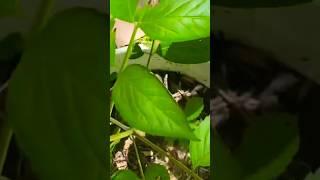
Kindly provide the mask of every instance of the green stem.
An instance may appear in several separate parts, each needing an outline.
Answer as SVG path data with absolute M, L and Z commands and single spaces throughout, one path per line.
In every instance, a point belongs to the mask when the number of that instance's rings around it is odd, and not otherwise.
M 134 140 L 133 141 L 134 146 L 137 159 L 139 167 L 140 175 L 141 173 L 142 180 L 145 180 L 145 178 L 141 162 L 137 146 L 136 145 L 135 140 L 132 136 L 130 137 Z
M 128 129 L 130 130 L 124 131 L 125 132 L 115 134 L 110 136 L 110 142 L 116 141 L 124 138 L 129 136 L 133 134 L 133 130 L 132 129 Z
M 133 49 L 134 41 L 138 28 L 138 26 L 135 22 L 134 27 L 134 29 L 132 34 L 130 40 L 125 56 L 120 69 L 119 72 L 119 73 L 123 71 L 126 67 L 127 65 Z M 112 99 L 111 98 L 110 109 L 110 116 L 111 116 L 114 105 L 114 103 Z
M 153 50 L 155 41 L 154 39 L 152 42 L 150 53 L 148 58 L 147 65 L 146 64 L 147 68 L 149 68 L 149 63 L 150 65 L 151 58 L 153 54 Z
M 134 27 L 134 29 L 132 34 L 130 40 L 127 50 L 127 52 L 126 53 L 123 61 L 121 67 L 119 71 L 119 73 L 123 71 L 126 67 L 128 63 L 129 59 L 129 58 L 131 55 L 134 43 L 134 41 L 138 28 L 138 26 L 135 22 Z
M 127 126 L 123 124 L 117 120 L 111 117 L 110 116 L 110 120 L 111 122 L 119 127 L 124 130 L 128 130 L 131 129 Z
M 161 148 L 147 139 L 135 133 L 135 136 L 140 140 L 149 146 L 153 149 L 161 154 L 162 154 L 168 157 L 168 159 L 174 163 L 177 166 L 181 169 L 183 170 L 190 175 L 196 180 L 202 180 L 202 178 L 200 177 L 194 172 L 187 167 L 182 163 L 174 158 L 171 154 L 165 151 Z
M 134 132 L 135 136 L 144 143 L 149 146 L 156 151 L 163 155 L 168 157 L 174 164 L 183 170 L 187 173 L 191 175 L 195 180 L 202 180 L 202 178 L 200 177 L 194 172 L 187 167 L 182 163 L 174 158 L 170 153 L 168 153 L 165 151 L 160 147 L 150 141 L 144 137 L 140 136 L 138 133 Z M 121 128 L 125 130 L 126 130 L 130 129 L 117 120 L 113 118 L 109 119 L 115 124 Z

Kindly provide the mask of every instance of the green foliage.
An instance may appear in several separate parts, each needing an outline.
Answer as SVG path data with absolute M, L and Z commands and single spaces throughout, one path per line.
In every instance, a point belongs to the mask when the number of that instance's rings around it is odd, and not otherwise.
M 20 1 L 18 0 L 1 0 L 0 3 L 0 17 L 4 17 L 13 16 L 17 15 L 17 14 L 20 9 Z
M 178 42 L 192 40 L 207 37 L 210 35 L 210 0 L 196 0 L 198 1 L 190 0 L 161 0 L 159 4 L 154 7 L 146 7 L 140 11 L 136 18 L 136 20 L 143 31 L 154 40 L 157 40 L 171 42 Z
M 298 149 L 299 145 L 299 141 L 296 117 L 285 113 L 274 113 L 253 119 L 253 123 L 247 130 L 242 143 L 239 148 L 232 153 L 225 147 L 219 135 L 215 132 L 214 136 L 215 170 L 213 174 L 217 179 L 235 179 L 231 177 L 236 177 L 247 180 L 266 179 L 272 179 L 278 177 L 285 169 L 291 161 Z
M 210 60 L 210 38 L 208 37 L 209 38 L 205 38 L 194 40 L 189 41 L 172 43 L 170 47 L 169 47 L 165 44 L 161 44 L 159 49 L 158 50 L 158 54 L 162 56 L 169 61 L 182 64 L 195 64 L 207 62 Z
M 122 117 L 130 126 L 146 132 L 152 135 L 181 138 L 196 139 L 187 123 L 187 120 L 184 113 L 161 82 L 146 68 L 140 65 L 130 65 L 119 75 L 113 89 L 112 96 L 116 107 Z
M 229 180 L 236 179 L 242 179 L 242 173 L 240 164 L 236 160 L 234 156 L 232 154 L 230 150 L 223 142 L 223 141 L 221 137 L 216 130 L 215 130 L 213 134 L 213 153 L 214 157 L 213 164 L 213 168 L 214 170 L 212 174 L 213 179 L 223 180 L 226 179 L 231 179 Z
M 187 101 L 184 111 L 187 117 L 187 120 L 190 121 L 194 120 L 199 117 L 204 108 L 203 99 L 204 98 L 198 97 L 192 97 Z
M 244 168 L 243 172 L 247 179 L 273 179 L 282 173 L 291 161 L 297 151 L 299 146 L 299 142 L 297 122 L 297 117 L 284 113 L 274 113 L 253 119 L 254 123 L 248 129 L 245 133 L 243 142 L 235 154 L 238 160 Z
M 170 180 L 170 178 L 169 174 L 167 170 L 164 166 L 157 164 L 152 164 L 148 166 L 145 172 L 145 179 L 148 180 Z
M 107 116 L 108 98 L 106 94 L 107 84 L 106 74 L 108 75 L 105 46 L 105 42 L 108 29 L 105 24 L 108 17 L 92 9 L 80 8 L 75 8 L 58 13 L 50 20 L 45 28 L 31 41 L 10 81 L 8 99 L 8 120 L 13 129 L 19 143 L 30 160 L 35 171 L 39 174 L 40 178 L 46 180 L 69 179 L 86 180 L 90 179 L 101 180 L 105 179 L 106 173 L 106 164 L 105 139 L 106 135 L 105 122 Z
M 129 59 L 136 59 L 144 55 L 144 53 L 138 44 L 139 43 L 135 43 L 133 49 L 131 56 L 130 55 Z
M 135 18 L 138 1 L 139 0 L 110 0 L 110 5 L 111 15 L 115 18 L 125 21 L 130 22 L 134 22 Z
M 129 170 L 119 170 L 121 171 L 117 171 L 111 178 L 111 180 L 140 180 L 139 178 L 133 171 Z
M 194 131 L 195 135 L 201 140 L 199 141 L 190 141 L 189 149 L 192 163 L 192 165 L 194 169 L 200 166 L 210 166 L 210 120 L 210 116 L 207 116 Z

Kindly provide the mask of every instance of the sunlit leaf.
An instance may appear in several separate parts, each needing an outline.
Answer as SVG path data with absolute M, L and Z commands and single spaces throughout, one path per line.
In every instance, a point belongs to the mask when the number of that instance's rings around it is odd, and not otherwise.
M 153 39 L 156 40 L 171 42 L 176 42 L 192 40 L 208 37 L 210 34 L 210 0 L 161 0 L 158 4 L 153 7 L 146 7 L 140 11 L 135 20 L 139 23 L 139 25 L 144 32 Z
M 118 75 L 118 78 L 113 88 L 112 97 L 115 103 L 116 108 L 124 120 L 127 121 L 130 126 L 143 131 L 152 135 L 182 138 L 195 139 L 195 137 L 187 123 L 186 115 L 172 97 L 168 90 L 163 85 L 148 69 L 140 65 L 129 65 L 122 73 Z
M 138 0 L 110 0 L 110 7 L 111 15 L 115 18 L 129 22 L 133 22 L 135 18 L 136 11 L 138 3 Z
M 208 115 L 200 124 L 198 128 L 196 128 L 194 132 L 196 136 L 201 140 L 199 141 L 190 141 L 189 149 L 193 168 L 195 168 L 201 166 L 210 166 L 210 118 Z

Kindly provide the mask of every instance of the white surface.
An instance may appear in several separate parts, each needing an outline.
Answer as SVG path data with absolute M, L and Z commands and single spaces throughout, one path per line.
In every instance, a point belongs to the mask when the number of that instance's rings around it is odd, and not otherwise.
M 198 64 L 179 64 L 167 61 L 158 55 L 154 54 L 151 59 L 149 67 L 153 70 L 159 70 L 172 71 L 179 72 L 190 77 L 194 78 L 199 82 L 203 84 L 208 87 L 210 87 L 210 62 Z M 115 67 L 111 68 L 111 69 L 110 73 L 114 72 L 118 72 L 118 70 L 119 70 L 127 49 L 127 47 L 123 47 L 116 50 L 116 63 Z M 129 64 L 137 64 L 146 65 L 147 63 L 148 58 L 149 54 L 145 53 L 142 57 L 133 60 L 129 60 Z M 148 48 L 142 46 L 142 50 L 145 52 L 149 52 Z

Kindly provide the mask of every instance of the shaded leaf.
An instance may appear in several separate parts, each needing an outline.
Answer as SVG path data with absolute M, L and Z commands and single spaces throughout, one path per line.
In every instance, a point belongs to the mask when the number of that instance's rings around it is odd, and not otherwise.
M 224 180 L 231 179 L 229 180 L 236 179 L 243 179 L 242 176 L 242 172 L 240 164 L 236 161 L 235 157 L 233 156 L 231 152 L 223 142 L 222 139 L 216 130 L 214 130 L 213 139 L 213 153 L 214 155 L 213 160 L 213 164 L 210 166 L 213 166 L 214 172 L 213 170 L 212 175 L 213 179 L 222 180 L 226 179 Z
M 125 21 L 129 22 L 133 22 L 135 18 L 136 11 L 138 3 L 138 0 L 110 0 L 110 7 L 111 15 L 115 18 Z
M 118 75 L 118 78 L 113 88 L 112 97 L 115 103 L 116 108 L 124 120 L 127 121 L 130 126 L 143 131 L 152 135 L 181 138 L 196 139 L 187 123 L 187 120 L 184 113 L 168 91 L 158 79 L 146 68 L 140 65 L 129 65 L 123 72 Z
M 270 114 L 259 117 L 253 120 L 254 122 L 245 133 L 243 142 L 240 146 L 235 155 L 244 169 L 244 174 L 246 175 L 246 179 L 271 179 L 275 178 L 282 173 L 291 161 L 298 149 L 299 143 L 299 137 L 297 125 L 297 118 L 289 114 L 281 113 L 270 113 Z
M 145 172 L 145 179 L 148 180 L 170 180 L 170 178 L 169 174 L 167 170 L 164 166 L 157 164 L 152 164 L 148 166 Z
M 199 141 L 190 141 L 189 149 L 192 163 L 192 166 L 194 169 L 200 166 L 210 166 L 210 118 L 211 117 L 207 116 L 194 131 L 195 135 L 201 140 Z
M 136 59 L 144 55 L 144 53 L 138 43 L 135 43 L 130 57 L 128 58 L 131 59 Z
M 199 117 L 204 108 L 203 99 L 204 98 L 198 97 L 192 97 L 187 101 L 184 111 L 187 117 L 187 120 L 190 121 L 194 120 Z
M 18 0 L 1 0 L 0 3 L 0 17 L 4 17 L 17 15 L 17 14 L 20 9 L 20 1 Z
M 121 171 L 117 171 L 111 178 L 111 180 L 140 180 L 139 178 L 133 171 L 129 170 L 119 170 Z
M 73 179 L 82 180 L 94 179 L 101 180 L 106 179 L 106 164 L 107 166 L 105 147 L 107 133 L 105 128 L 108 105 L 108 97 L 106 91 L 108 83 L 106 78 L 109 74 L 107 67 L 106 36 L 109 30 L 106 26 L 107 16 L 92 9 L 80 8 L 74 8 L 58 13 L 52 17 L 45 28 L 31 41 L 9 83 L 8 106 L 8 119 L 20 145 L 30 160 L 34 169 L 43 180 Z
M 141 28 L 151 39 L 170 42 L 178 42 L 192 40 L 207 37 L 210 35 L 210 0 L 161 0 L 157 6 L 151 7 L 146 7 L 137 14 L 136 20 Z
M 189 41 L 172 43 L 170 47 L 163 47 L 161 43 L 160 47 L 161 46 L 158 51 L 159 54 L 169 61 L 182 64 L 195 64 L 207 62 L 210 60 L 210 38 L 203 38 L 205 39 L 200 39 Z

